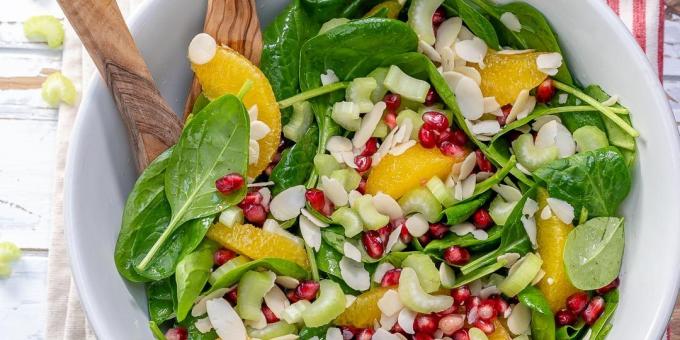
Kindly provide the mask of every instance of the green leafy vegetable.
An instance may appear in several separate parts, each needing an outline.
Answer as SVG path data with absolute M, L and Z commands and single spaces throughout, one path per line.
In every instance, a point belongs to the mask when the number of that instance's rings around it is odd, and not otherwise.
M 214 329 L 206 333 L 203 333 L 198 330 L 196 326 L 196 321 L 200 318 L 202 318 L 206 316 L 197 317 L 193 317 L 190 313 L 183 321 L 178 324 L 182 327 L 187 329 L 188 335 L 188 339 L 193 340 L 213 340 L 218 339 L 218 336 Z
M 630 190 L 631 184 L 631 176 L 623 156 L 614 147 L 608 147 L 574 155 L 567 158 L 556 160 L 535 171 L 534 176 L 546 183 L 550 197 L 561 199 L 569 203 L 574 207 L 574 211 L 578 213 L 585 207 L 591 217 L 612 216 L 616 213 L 619 205 L 626 197 Z
M 149 316 L 151 321 L 157 324 L 161 324 L 168 320 L 172 319 L 176 316 L 175 312 L 177 304 L 176 296 L 176 290 L 174 278 L 170 277 L 165 279 L 150 282 L 146 286 L 147 303 Z
M 249 129 L 249 117 L 241 101 L 233 95 L 224 95 L 209 104 L 186 125 L 169 159 L 165 173 L 165 193 L 172 211 L 172 217 L 168 225 L 136 268 L 143 271 L 176 229 L 185 222 L 195 219 L 213 215 L 240 201 L 245 193 L 245 187 L 238 191 L 227 196 L 220 194 L 215 187 L 215 180 L 227 174 L 235 172 L 245 175 L 248 159 Z
M 182 321 L 193 306 L 194 302 L 204 289 L 210 275 L 213 265 L 213 254 L 218 247 L 216 243 L 207 239 L 193 252 L 184 257 L 178 264 L 175 274 L 175 278 L 177 287 L 177 320 Z
M 156 322 L 152 321 L 150 321 L 149 324 L 150 329 L 153 335 L 156 340 L 166 340 L 166 338 L 164 334 L 159 328 Z
M 610 329 L 612 325 L 610 321 L 618 305 L 619 299 L 619 294 L 618 289 L 612 291 L 608 293 L 604 296 L 605 303 L 605 307 L 604 311 L 592 327 L 591 339 L 596 340 L 604 340 Z
M 314 156 L 316 155 L 319 131 L 315 125 L 312 125 L 302 137 L 299 142 L 283 152 L 280 161 L 274 168 L 269 179 L 275 183 L 271 192 L 275 195 L 288 188 L 305 183 L 312 173 L 314 169 Z
M 566 271 L 572 284 L 576 287 L 583 290 L 592 290 L 600 288 L 610 283 L 618 276 L 622 260 L 624 245 L 624 231 L 622 218 L 608 217 L 599 217 L 590 220 L 571 231 L 564 246 L 564 259 Z
M 263 259 L 254 260 L 234 268 L 221 276 L 215 281 L 208 292 L 209 293 L 221 288 L 225 288 L 237 283 L 246 272 L 260 268 L 270 269 L 278 275 L 289 276 L 299 279 L 305 279 L 309 277 L 309 272 L 295 263 L 290 261 L 278 258 L 261 258 Z
M 197 114 L 210 103 L 210 101 L 207 97 L 202 91 L 197 97 L 194 102 L 192 109 L 191 115 L 195 115 Z
M 452 225 L 456 225 L 468 220 L 471 216 L 491 198 L 492 194 L 488 191 L 477 196 L 474 196 L 466 200 L 460 202 L 444 210 L 444 215 L 446 215 L 447 220 L 447 224 Z
M 489 244 L 497 243 L 501 238 L 503 227 L 501 226 L 495 226 L 488 230 L 488 238 L 484 240 L 478 240 L 471 234 L 466 234 L 462 236 L 459 236 L 454 233 L 448 233 L 444 238 L 437 240 L 433 240 L 424 247 L 424 251 L 434 255 L 440 256 L 442 251 L 450 247 L 455 245 L 467 248 L 472 247 L 477 247 Z
M 455 287 L 459 287 L 465 285 L 469 283 L 487 276 L 501 269 L 506 265 L 506 261 L 497 261 L 495 260 L 489 264 L 464 274 L 463 276 L 457 278 L 455 283 Z
M 299 334 L 299 339 L 302 340 L 309 340 L 315 337 L 319 339 L 325 339 L 326 333 L 330 325 L 323 325 L 325 326 L 317 327 L 303 327 Z
M 611 144 L 623 149 L 635 152 L 636 143 L 635 139 L 628 134 L 619 126 L 610 120 L 605 119 L 604 122 L 609 140 Z M 610 97 L 602 88 L 596 85 L 588 86 L 584 92 L 598 101 L 603 102 L 609 99 Z M 629 115 L 619 115 L 620 118 L 624 120 L 628 124 L 632 124 Z M 620 104 L 616 104 L 611 108 L 623 108 Z
M 582 339 L 585 335 L 588 330 L 588 328 L 582 320 L 579 320 L 575 325 L 571 325 L 563 326 L 557 329 L 555 340 L 571 340 Z
M 491 23 L 477 8 L 470 4 L 469 4 L 467 0 L 455 0 L 459 15 L 467 27 L 477 36 L 481 39 L 484 40 L 489 47 L 496 50 L 500 50 L 501 48 L 498 37 L 493 25 Z
M 531 323 L 531 331 L 532 339 L 539 340 L 551 340 L 555 339 L 555 327 L 554 316 L 550 308 L 548 301 L 540 290 L 533 286 L 528 286 L 519 293 L 518 297 L 521 303 L 527 306 L 531 311 L 532 318 Z

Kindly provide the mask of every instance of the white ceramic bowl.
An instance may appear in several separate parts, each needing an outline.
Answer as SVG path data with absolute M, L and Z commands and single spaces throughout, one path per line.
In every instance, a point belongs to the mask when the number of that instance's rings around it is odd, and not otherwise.
M 558 34 L 575 76 L 583 84 L 596 83 L 612 94 L 618 94 L 631 110 L 634 126 L 641 132 L 633 191 L 621 210 L 626 218 L 626 246 L 622 273 L 621 300 L 609 339 L 660 339 L 674 304 L 679 281 L 680 253 L 680 149 L 677 129 L 658 78 L 626 28 L 601 0 L 561 1 L 528 0 L 546 15 Z M 136 178 L 133 162 L 125 131 L 110 95 L 99 77 L 86 92 L 72 137 L 66 175 L 66 225 L 73 272 L 83 304 L 90 321 L 100 339 L 152 339 L 147 326 L 146 302 L 142 286 L 126 283 L 117 273 L 113 260 L 113 253 L 125 200 Z M 161 92 L 177 113 L 181 112 L 191 76 L 186 56 L 186 48 L 191 38 L 201 30 L 206 1 L 184 0 L 148 0 L 131 20 L 132 31 Z M 263 25 L 270 21 L 287 1 L 261 0 L 258 9 Z

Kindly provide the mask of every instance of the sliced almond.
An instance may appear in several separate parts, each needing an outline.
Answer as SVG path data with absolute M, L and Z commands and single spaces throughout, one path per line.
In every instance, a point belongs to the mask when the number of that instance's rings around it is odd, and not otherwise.
M 305 195 L 306 189 L 303 185 L 299 185 L 287 189 L 280 193 L 271 200 L 270 207 L 270 211 L 273 217 L 280 221 L 284 221 L 289 220 L 298 216 L 301 210 L 305 205 Z
M 256 121 L 258 117 L 259 111 L 258 105 L 257 104 L 253 104 L 248 110 L 248 113 L 250 121 Z
M 536 51 L 533 49 L 516 50 L 512 49 L 505 49 L 498 51 L 497 54 L 506 55 L 514 55 L 530 53 Z
M 507 320 L 508 329 L 511 333 L 515 335 L 519 335 L 524 334 L 528 332 L 531 320 L 531 312 L 529 308 L 521 303 L 519 303 L 513 307 L 510 315 Z
M 370 274 L 366 270 L 361 262 L 355 261 L 345 256 L 343 256 L 339 263 L 340 270 L 342 278 L 348 286 L 356 290 L 360 291 L 364 291 L 370 289 Z
M 259 158 L 259 153 L 260 151 L 259 144 L 256 140 L 250 139 L 249 142 L 249 158 L 248 160 L 249 164 L 255 164 L 258 162 Z
M 299 221 L 299 226 L 300 232 L 305 242 L 309 247 L 313 248 L 317 251 L 319 251 L 321 243 L 321 232 L 319 227 L 313 223 L 305 216 L 300 216 Z
M 536 238 L 537 236 L 537 232 L 535 220 L 533 216 L 528 218 L 522 215 L 521 219 L 520 219 L 527 234 L 532 244 L 532 245 L 536 246 L 537 242 Z
M 251 121 L 250 130 L 250 138 L 254 140 L 258 141 L 266 136 L 271 130 L 268 125 L 267 126 L 264 122 L 257 120 L 252 122 Z
M 373 280 L 375 283 L 379 283 L 383 280 L 382 279 L 386 272 L 395 268 L 391 263 L 387 262 L 383 262 L 378 265 L 375 270 L 373 276 Z
M 553 216 L 552 211 L 549 205 L 546 205 L 542 210 L 540 215 L 541 219 L 545 220 L 548 219 Z
M 415 237 L 419 237 L 425 234 L 429 229 L 429 224 L 424 215 L 420 213 L 417 213 L 409 217 L 408 217 L 405 223 L 406 227 L 411 235 Z
M 357 297 L 353 295 L 345 294 L 345 298 L 346 302 L 345 304 L 345 308 L 348 308 L 356 301 Z
M 348 194 L 345 190 L 343 185 L 340 181 L 335 178 L 330 178 L 326 176 L 322 176 L 320 188 L 324 193 L 327 198 L 337 207 L 341 207 L 348 204 Z
M 601 103 L 603 106 L 607 106 L 607 107 L 615 105 L 619 100 L 619 96 L 617 95 L 612 95 L 611 97 Z
M 537 212 L 539 208 L 538 203 L 534 200 L 530 198 L 527 198 L 522 211 L 525 216 L 533 216 Z
M 343 340 L 343 336 L 341 331 L 339 328 L 335 327 L 329 327 L 326 332 L 325 337 L 326 340 Z
M 476 240 L 478 240 L 483 241 L 488 239 L 488 233 L 485 231 L 480 229 L 476 229 L 471 232 L 471 233 Z
M 469 40 L 458 41 L 454 46 L 456 55 L 468 62 L 480 64 L 480 67 L 484 67 L 483 61 L 488 49 L 486 43 L 478 37 L 474 37 Z
M 414 322 L 417 315 L 416 313 L 412 311 L 407 308 L 403 308 L 399 313 L 398 319 L 398 323 L 401 328 L 408 334 L 415 334 L 414 327 Z
M 214 328 L 213 327 L 208 317 L 204 317 L 206 318 L 197 319 L 194 325 L 199 332 L 204 334 L 212 330 Z
M 442 58 L 441 69 L 440 73 L 443 74 L 454 70 L 456 66 L 456 56 L 453 47 L 443 47 L 438 50 Z
M 287 289 L 292 289 L 296 288 L 299 284 L 299 280 L 295 278 L 288 276 L 277 276 L 275 283 Z
M 476 123 L 472 125 L 471 132 L 476 135 L 481 135 L 492 136 L 501 131 L 501 127 L 499 123 L 496 119 L 492 120 L 483 120 Z
M 274 285 L 264 297 L 264 301 L 268 307 L 276 317 L 281 318 L 281 314 L 290 304 L 290 303 L 285 294 L 277 285 Z
M 481 75 L 478 70 L 472 67 L 466 66 L 455 66 L 454 71 L 462 74 L 470 78 L 476 82 L 479 86 L 481 83 Z
M 393 147 L 389 152 L 389 154 L 396 156 L 398 156 L 402 154 L 412 147 L 416 145 L 418 143 L 414 140 L 411 140 L 404 143 L 402 143 Z
M 329 69 L 327 69 L 325 74 L 321 74 L 320 77 L 321 82 L 323 86 L 328 85 L 339 82 L 339 79 L 333 70 Z
M 361 123 L 359 130 L 355 134 L 352 140 L 354 147 L 358 148 L 364 146 L 370 138 L 381 119 L 386 106 L 384 102 L 380 101 L 374 105 L 373 109 L 364 116 Z
M 505 27 L 514 32 L 520 32 L 522 28 L 522 26 L 519 20 L 516 15 L 510 12 L 506 12 L 502 14 L 501 13 L 500 20 L 502 22 Z
M 470 176 L 476 165 L 476 161 L 477 159 L 476 154 L 475 152 L 471 152 L 464 160 L 461 164 L 460 167 L 458 178 L 459 180 L 463 180 Z
M 533 123 L 531 128 L 535 131 L 539 131 L 541 127 L 542 127 L 549 122 L 554 121 L 558 121 L 556 122 L 561 123 L 561 119 L 557 116 L 553 115 L 544 115 L 546 116 L 541 116 L 536 118 Z
M 449 48 L 453 46 L 457 38 L 462 26 L 462 19 L 459 17 L 452 17 L 442 22 L 437 31 L 436 40 L 435 45 L 435 50 L 440 51 L 445 47 Z
M 539 70 L 550 69 L 558 69 L 562 64 L 563 58 L 561 54 L 556 52 L 551 53 L 544 53 L 537 56 L 536 61 L 537 66 Z
M 502 184 L 498 184 L 500 185 L 495 185 L 491 188 L 500 195 L 505 201 L 510 202 L 516 202 L 522 199 L 522 193 L 516 188 L 508 185 Z
M 506 261 L 506 263 L 504 267 L 509 268 L 520 259 L 520 255 L 521 254 L 512 252 L 513 253 L 506 253 L 497 257 L 497 261 Z
M 326 149 L 330 152 L 344 152 L 353 150 L 353 146 L 351 140 L 345 137 L 339 136 L 333 136 L 328 139 L 326 145 Z
M 375 208 L 379 213 L 389 216 L 391 220 L 397 219 L 403 217 L 403 211 L 401 207 L 396 200 L 389 195 L 379 192 L 373 196 L 372 201 Z
M 356 246 L 349 242 L 345 241 L 343 245 L 343 251 L 344 255 L 353 260 L 357 262 L 361 262 L 361 253 L 359 249 Z
M 387 245 L 386 243 L 385 249 L 385 253 L 389 253 L 393 248 L 399 241 L 399 237 L 401 232 L 401 229 L 404 227 L 401 225 L 391 232 L 388 238 Z
M 443 72 L 442 76 L 447 83 L 447 84 L 452 91 L 455 91 L 456 88 L 461 79 L 462 79 L 468 76 L 466 76 L 461 73 L 454 71 Z
M 462 114 L 466 118 L 472 120 L 477 120 L 483 115 L 484 105 L 483 94 L 478 84 L 470 78 L 464 76 L 458 81 L 454 91 Z
M 463 236 L 475 230 L 476 230 L 476 228 L 473 224 L 468 222 L 464 222 L 453 226 L 449 230 L 459 236 Z
M 244 340 L 248 339 L 245 326 L 239 316 L 230 304 L 224 298 L 217 298 L 206 302 L 208 316 L 211 323 L 219 337 L 226 339 Z
M 418 51 L 422 53 L 426 56 L 431 60 L 438 63 L 442 61 L 441 56 L 433 46 L 422 40 L 420 40 L 418 44 Z
M 472 194 L 473 196 L 476 185 L 476 176 L 477 175 L 473 174 L 462 180 L 462 198 L 465 199 L 472 197 Z
M 567 202 L 560 199 L 552 198 L 548 198 L 547 202 L 551 210 L 563 223 L 567 224 L 571 224 L 574 218 L 574 207 Z
M 191 315 L 194 317 L 198 317 L 203 315 L 207 313 L 206 302 L 213 299 L 222 297 L 228 292 L 234 288 L 222 288 L 216 290 L 213 292 L 204 296 L 198 298 L 196 302 L 191 311 Z
M 479 295 L 481 299 L 485 299 L 493 295 L 500 295 L 501 293 L 499 289 L 494 285 L 490 285 L 492 286 L 485 287 L 481 290 Z
M 398 313 L 393 314 L 395 315 L 390 316 L 383 314 L 381 314 L 380 321 L 379 320 L 380 326 L 379 331 L 382 330 L 382 331 L 391 330 L 397 322 L 398 318 Z M 372 339 L 380 339 L 375 336 L 377 336 L 377 332 L 373 335 Z M 394 335 L 390 333 L 386 333 L 392 336 Z M 397 339 L 395 338 L 390 338 L 393 339 Z
M 386 292 L 383 295 L 378 301 L 377 304 L 382 313 L 388 316 L 392 316 L 396 314 L 401 311 L 404 307 L 400 299 L 398 292 L 393 289 L 391 289 Z
M 301 209 L 301 215 L 302 215 L 307 218 L 310 222 L 320 228 L 323 228 L 328 227 L 328 224 L 322 221 L 315 216 L 306 209 Z
M 495 97 L 485 97 L 483 98 L 484 102 L 484 107 L 483 112 L 486 113 L 492 113 L 497 111 L 501 109 L 500 105 L 497 101 Z

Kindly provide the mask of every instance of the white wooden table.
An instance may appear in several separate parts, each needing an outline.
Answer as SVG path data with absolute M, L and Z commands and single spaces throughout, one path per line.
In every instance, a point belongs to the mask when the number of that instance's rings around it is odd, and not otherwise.
M 58 115 L 56 109 L 47 107 L 40 97 L 40 85 L 45 75 L 61 68 L 61 50 L 50 50 L 45 45 L 27 42 L 23 35 L 21 23 L 27 17 L 38 14 L 50 14 L 63 18 L 62 14 L 54 0 L 27 0 L 11 1 L 0 1 L 0 240 L 11 240 L 23 249 L 24 255 L 14 267 L 15 272 L 9 280 L 0 280 L 0 322 L 1 338 L 13 340 L 32 339 L 43 339 L 46 308 L 46 274 L 50 232 L 55 160 L 55 139 Z M 668 14 L 666 24 L 664 81 L 674 112 L 676 121 L 680 122 L 680 16 Z M 680 334 L 680 325 L 674 334 Z

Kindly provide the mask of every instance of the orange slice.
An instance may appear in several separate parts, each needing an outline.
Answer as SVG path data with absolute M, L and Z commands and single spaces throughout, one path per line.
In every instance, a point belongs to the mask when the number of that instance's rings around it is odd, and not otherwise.
M 548 76 L 539 70 L 535 59 L 542 53 L 538 52 L 533 52 L 518 54 L 499 54 L 490 50 L 484 60 L 485 68 L 481 69 L 476 66 L 481 76 L 481 89 L 484 97 L 495 97 L 497 102 L 501 105 L 512 104 L 522 90 L 531 90 L 540 84 Z
M 222 224 L 218 223 L 210 227 L 207 233 L 207 237 L 217 242 L 223 246 L 240 254 L 253 259 L 267 258 L 272 257 L 284 259 L 296 263 L 305 268 L 310 268 L 304 247 L 301 245 L 283 236 L 265 231 L 261 229 L 248 224 L 242 225 L 237 224 L 232 227 L 228 227 Z
M 247 175 L 253 179 L 268 166 L 277 150 L 280 141 L 281 125 L 281 114 L 272 89 L 268 80 L 260 70 L 246 58 L 230 48 L 222 46 L 217 49 L 215 56 L 208 63 L 200 65 L 192 64 L 192 68 L 202 86 L 204 92 L 208 98 L 212 100 L 226 94 L 237 94 L 248 78 L 253 82 L 252 87 L 244 97 L 243 102 L 246 109 L 250 109 L 253 105 L 257 105 L 259 113 L 257 119 L 266 124 L 271 130 L 263 139 L 259 140 L 259 157 L 257 163 L 249 165 Z
M 337 318 L 335 322 L 337 325 L 350 326 L 361 328 L 373 327 L 375 321 L 380 319 L 381 315 L 381 312 L 377 304 L 379 299 L 391 288 L 376 287 L 358 296 L 352 305 L 348 308 Z
M 510 334 L 499 320 L 494 320 L 495 331 L 487 335 L 488 339 L 489 340 L 511 340 L 512 338 Z

